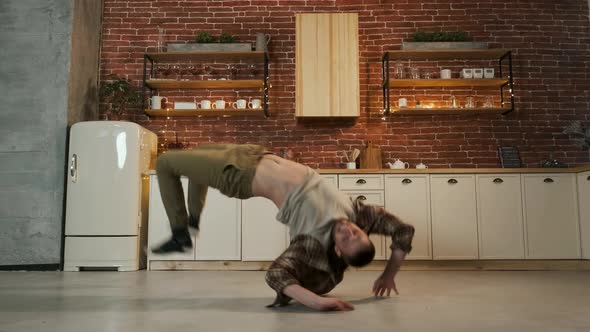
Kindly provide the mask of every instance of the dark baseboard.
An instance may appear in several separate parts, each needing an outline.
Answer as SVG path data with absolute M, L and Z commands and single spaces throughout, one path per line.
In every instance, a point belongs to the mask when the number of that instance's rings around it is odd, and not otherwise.
M 60 264 L 26 264 L 22 265 L 0 265 L 0 271 L 59 271 L 60 269 Z

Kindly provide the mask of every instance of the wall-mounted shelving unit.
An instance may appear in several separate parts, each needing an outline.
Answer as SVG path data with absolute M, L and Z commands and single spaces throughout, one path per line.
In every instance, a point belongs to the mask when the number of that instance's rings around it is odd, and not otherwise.
M 226 117 L 234 115 L 258 116 L 263 115 L 269 118 L 269 84 L 268 80 L 269 70 L 269 58 L 267 52 L 250 51 L 252 52 L 180 52 L 158 53 L 146 53 L 144 56 L 142 98 L 142 108 L 146 114 L 153 117 L 168 116 L 222 116 Z M 241 89 L 260 88 L 263 92 L 263 103 L 261 109 L 243 109 L 236 110 L 232 109 L 218 110 L 167 110 L 163 109 L 157 110 L 145 109 L 146 89 L 149 90 L 149 97 L 153 96 L 155 90 L 176 89 Z M 233 62 L 264 63 L 263 75 L 262 79 L 240 80 L 182 80 L 160 79 L 151 79 L 154 75 L 154 63 L 179 62 L 183 61 L 202 61 L 213 62 L 224 61 L 229 63 Z
M 493 113 L 506 114 L 514 110 L 514 89 L 512 67 L 512 58 L 511 51 L 506 49 L 463 49 L 459 50 L 402 50 L 385 52 L 382 58 L 382 71 L 383 109 L 385 115 L 422 115 L 457 114 L 488 114 Z M 500 95 L 501 107 L 497 108 L 420 108 L 391 108 L 390 99 L 390 90 L 396 88 L 414 88 L 461 87 L 482 88 L 500 88 Z M 433 61 L 444 60 L 491 60 L 499 59 L 499 78 L 479 79 L 390 79 L 390 62 L 413 60 L 420 61 L 429 60 Z M 503 63 L 507 59 L 508 71 L 508 77 L 503 77 Z M 509 86 L 510 100 L 504 101 L 504 89 Z

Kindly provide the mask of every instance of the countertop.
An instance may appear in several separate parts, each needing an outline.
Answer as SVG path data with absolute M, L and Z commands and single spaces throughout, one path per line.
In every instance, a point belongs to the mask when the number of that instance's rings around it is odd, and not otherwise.
M 584 166 L 569 168 L 431 168 L 418 170 L 416 169 L 335 169 L 316 169 L 321 174 L 484 174 L 507 173 L 576 173 L 590 171 L 590 165 L 586 165 Z M 156 174 L 155 170 L 149 170 L 144 173 L 151 176 Z

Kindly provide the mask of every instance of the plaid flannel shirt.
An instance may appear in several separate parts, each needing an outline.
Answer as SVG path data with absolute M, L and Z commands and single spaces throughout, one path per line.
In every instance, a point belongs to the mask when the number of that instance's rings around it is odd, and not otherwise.
M 327 293 L 342 281 L 344 272 L 348 266 L 341 258 L 336 257 L 333 248 L 326 248 L 316 239 L 310 235 L 302 234 L 293 238 L 288 248 L 271 264 L 265 278 L 268 285 L 277 292 L 277 297 L 274 303 L 268 306 L 284 306 L 292 299 L 282 293 L 288 285 L 297 284 L 319 295 Z M 411 252 L 411 244 L 414 233 L 414 227 L 403 222 L 398 218 L 381 207 L 369 205 L 365 205 L 357 199 L 353 204 L 353 215 L 351 221 L 355 223 L 368 234 L 376 233 L 392 237 L 391 250 L 398 248 L 407 253 Z

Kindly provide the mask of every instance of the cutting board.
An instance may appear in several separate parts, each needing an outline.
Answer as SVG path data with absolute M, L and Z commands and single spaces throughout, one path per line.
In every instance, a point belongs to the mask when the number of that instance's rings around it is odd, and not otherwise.
M 361 159 L 360 168 L 363 169 L 381 169 L 382 165 L 381 149 L 373 144 L 372 141 L 368 141 L 367 146 L 364 150 L 361 155 Z

